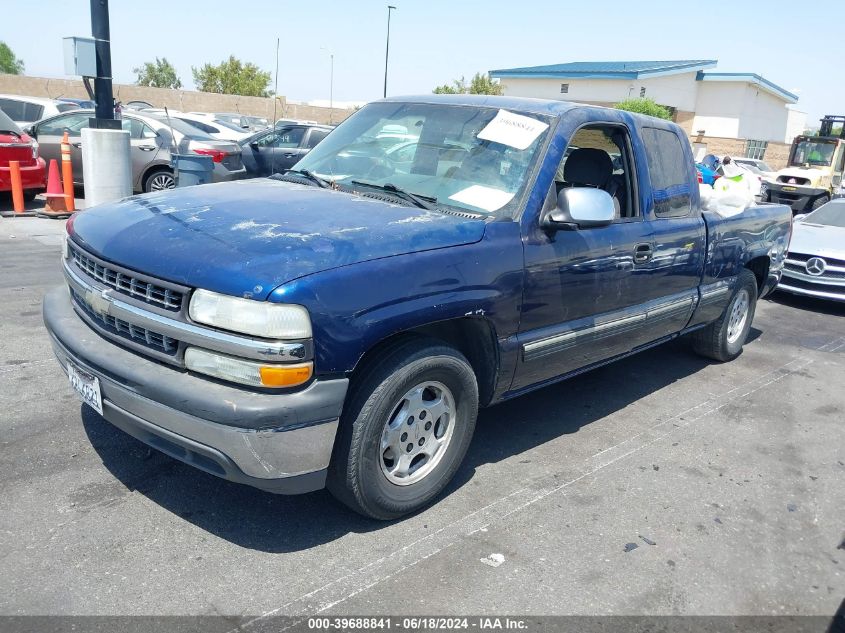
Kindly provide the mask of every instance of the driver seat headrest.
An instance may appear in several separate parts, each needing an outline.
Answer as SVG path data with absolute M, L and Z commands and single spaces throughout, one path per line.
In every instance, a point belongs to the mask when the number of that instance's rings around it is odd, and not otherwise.
M 612 162 L 607 152 L 603 150 L 594 148 L 580 148 L 573 151 L 567 159 L 564 168 L 564 178 L 566 182 L 576 186 L 591 186 L 603 189 L 608 185 L 613 173 Z

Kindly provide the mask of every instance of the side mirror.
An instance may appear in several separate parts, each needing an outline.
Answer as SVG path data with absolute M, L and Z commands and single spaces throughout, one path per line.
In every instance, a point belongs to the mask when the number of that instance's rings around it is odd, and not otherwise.
M 253 141 L 249 143 L 250 148 L 255 151 L 257 151 L 259 150 L 259 146 L 257 141 Z
M 605 226 L 612 223 L 616 214 L 612 197 L 605 191 L 600 189 L 579 187 L 562 189 L 558 196 L 556 208 L 546 215 L 542 223 L 543 228 L 554 231 L 561 230 L 573 230 Z
M 35 124 L 24 127 L 21 131 L 29 136 L 34 137 L 36 136 L 36 127 Z
M 807 216 L 809 214 L 798 214 L 793 217 L 793 222 L 800 222 L 804 220 Z

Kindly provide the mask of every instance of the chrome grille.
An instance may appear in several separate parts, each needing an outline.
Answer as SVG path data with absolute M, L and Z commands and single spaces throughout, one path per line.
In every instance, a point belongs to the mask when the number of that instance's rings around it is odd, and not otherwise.
M 169 310 L 177 311 L 181 310 L 184 297 L 183 293 L 163 286 L 152 283 L 113 268 L 96 260 L 69 242 L 69 250 L 75 264 L 84 272 L 101 283 L 134 297 Z
M 86 302 L 74 290 L 73 295 L 77 306 L 83 310 L 87 316 L 93 320 L 102 328 L 125 339 L 131 340 L 135 343 L 169 355 L 174 355 L 178 352 L 179 341 L 175 339 L 111 316 L 101 314 L 89 308 Z
M 828 279 L 845 280 L 845 260 L 841 260 L 827 257 L 821 257 L 825 262 L 826 268 L 823 274 L 814 278 L 818 279 Z M 806 263 L 816 255 L 789 252 L 787 255 L 784 267 L 788 271 L 806 275 Z

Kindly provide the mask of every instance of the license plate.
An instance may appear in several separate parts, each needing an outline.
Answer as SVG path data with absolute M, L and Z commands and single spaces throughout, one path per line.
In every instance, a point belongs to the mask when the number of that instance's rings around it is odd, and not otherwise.
M 67 364 L 68 374 L 70 384 L 82 401 L 90 406 L 101 415 L 103 415 L 102 400 L 98 378 L 90 375 L 68 362 Z
M 796 187 L 790 186 L 784 186 L 783 189 L 785 191 L 796 191 Z

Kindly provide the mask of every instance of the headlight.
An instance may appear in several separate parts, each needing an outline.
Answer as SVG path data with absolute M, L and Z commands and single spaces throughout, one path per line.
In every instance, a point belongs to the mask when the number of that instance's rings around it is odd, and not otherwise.
M 32 157 L 33 159 L 37 159 L 39 154 L 39 144 L 34 138 L 31 142 L 32 153 Z
M 232 331 L 267 338 L 290 339 L 299 339 L 310 338 L 312 334 L 310 318 L 306 309 L 302 306 L 273 303 L 239 298 L 199 289 L 194 292 L 190 302 L 189 311 L 190 316 L 194 321 Z
M 294 387 L 309 381 L 313 372 L 313 362 L 285 365 L 267 365 L 256 362 L 248 361 L 225 355 L 197 348 L 186 348 L 184 359 L 187 369 L 225 380 L 258 387 Z

